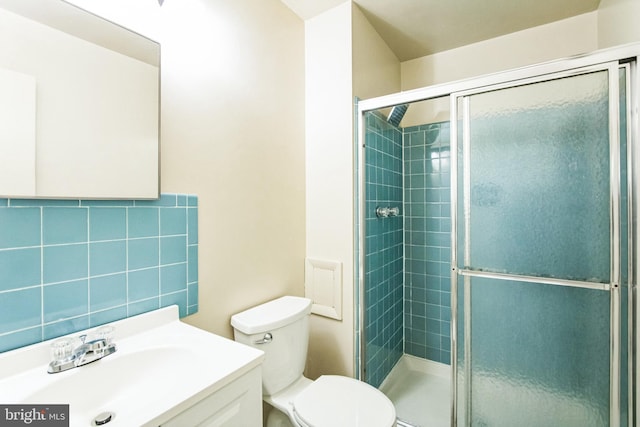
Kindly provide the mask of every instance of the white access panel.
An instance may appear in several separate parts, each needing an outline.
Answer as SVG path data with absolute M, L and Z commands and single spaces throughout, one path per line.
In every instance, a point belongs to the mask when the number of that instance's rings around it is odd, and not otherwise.
M 322 260 L 307 258 L 305 268 L 305 296 L 312 300 L 312 313 L 338 320 L 342 320 L 342 264 L 337 261 Z

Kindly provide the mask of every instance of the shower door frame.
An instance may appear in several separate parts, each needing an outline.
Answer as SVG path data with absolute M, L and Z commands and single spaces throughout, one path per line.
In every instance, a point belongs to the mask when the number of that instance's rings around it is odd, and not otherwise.
M 636 419 L 640 406 L 640 393 L 635 393 L 636 385 L 640 384 L 640 355 L 635 348 L 640 339 L 637 315 L 640 297 L 637 292 L 636 277 L 640 254 L 638 248 L 640 238 L 636 222 L 639 180 L 637 166 L 640 161 L 640 151 L 635 147 L 640 140 L 639 110 L 640 106 L 640 94 L 637 85 L 640 81 L 640 71 L 637 65 L 640 59 L 640 43 L 636 43 L 597 51 L 591 53 L 511 70 L 443 84 L 431 86 L 365 100 L 358 100 L 356 107 L 357 131 L 357 169 L 355 219 L 357 225 L 355 246 L 357 251 L 356 282 L 356 328 L 354 332 L 356 373 L 358 378 L 363 379 L 366 359 L 365 350 L 365 276 L 365 172 L 364 162 L 365 136 L 364 113 L 400 104 L 404 104 L 449 96 L 453 107 L 457 94 L 475 91 L 480 92 L 485 88 L 501 85 L 512 86 L 528 79 L 544 79 L 545 75 L 571 74 L 578 70 L 613 62 L 630 63 L 630 88 L 627 92 L 628 119 L 627 128 L 629 235 L 629 321 L 629 409 L 630 427 Z M 457 336 L 457 302 L 452 288 L 451 311 L 451 368 L 455 372 L 458 347 Z M 457 426 L 457 385 L 456 376 L 452 374 L 451 403 L 451 426 Z M 457 238 L 455 231 L 456 210 L 452 208 L 452 252 L 456 250 Z M 458 272 L 452 256 L 451 273 L 452 283 L 457 283 Z M 455 173 L 451 172 L 452 192 L 457 192 Z M 452 130 L 458 121 L 453 115 L 457 109 L 451 108 Z M 451 132 L 452 147 L 457 146 L 456 132 Z M 611 360 L 612 370 L 616 369 Z
M 507 280 L 606 291 L 610 293 L 610 354 L 609 427 L 619 427 L 621 404 L 620 388 L 621 360 L 620 322 L 621 310 L 621 256 L 620 251 L 621 233 L 620 130 L 619 91 L 618 82 L 620 68 L 630 68 L 619 61 L 611 61 L 580 68 L 574 68 L 556 73 L 541 75 L 529 78 L 451 94 L 450 103 L 452 126 L 451 135 L 451 165 L 453 173 L 451 177 L 452 205 L 452 286 L 451 290 L 452 318 L 458 320 L 457 314 L 458 288 L 457 284 L 459 279 L 463 280 L 464 293 L 463 326 L 464 333 L 465 387 L 464 393 L 466 426 L 471 424 L 472 393 L 471 358 L 472 321 L 471 316 L 471 281 L 472 277 L 502 280 Z M 468 234 L 464 237 L 464 264 L 459 264 L 458 239 L 458 205 L 461 203 L 459 197 L 458 169 L 460 159 L 465 166 L 470 164 L 470 97 L 490 92 L 582 76 L 603 71 L 608 73 L 609 168 L 610 258 L 610 270 L 609 281 L 605 283 L 526 275 L 515 273 L 499 273 L 457 267 L 469 264 L 471 249 Z M 465 234 L 470 232 L 469 216 L 466 211 L 471 205 L 470 197 L 471 179 L 468 166 L 463 171 Z M 452 368 L 457 361 L 458 347 L 452 353 Z M 462 140 L 464 160 L 458 158 L 458 149 Z M 453 425 L 457 425 L 458 411 L 452 415 Z M 461 122 L 462 132 L 452 125 Z M 628 192 L 632 191 L 633 185 L 628 185 Z M 629 206 L 629 218 L 632 218 L 632 212 Z M 454 379 L 456 389 L 459 384 Z M 628 164 L 630 171 L 632 165 Z

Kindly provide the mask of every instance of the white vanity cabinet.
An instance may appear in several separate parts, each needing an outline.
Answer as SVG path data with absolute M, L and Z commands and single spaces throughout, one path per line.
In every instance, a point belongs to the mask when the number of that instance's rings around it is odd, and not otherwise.
M 256 367 L 201 400 L 188 409 L 161 425 L 163 427 L 182 427 L 189 426 L 212 427 L 257 427 L 262 426 L 262 400 L 261 367 Z
M 262 351 L 194 327 L 179 320 L 178 306 L 170 306 L 111 323 L 117 351 L 92 363 L 70 369 L 61 373 L 49 374 L 47 369 L 51 359 L 51 340 L 0 354 L 0 404 L 32 405 L 53 404 L 68 405 L 69 427 L 84 427 L 96 425 L 96 420 L 110 420 L 103 425 L 110 427 L 194 427 L 198 426 L 219 427 L 262 427 L 262 393 L 261 372 L 264 355 Z M 67 336 L 77 342 L 81 335 L 95 336 L 97 329 L 89 329 Z
M 0 125 L 0 197 L 96 199 L 151 199 L 159 197 L 160 45 L 155 42 L 61 0 L 0 0 L 0 111 L 2 118 Z

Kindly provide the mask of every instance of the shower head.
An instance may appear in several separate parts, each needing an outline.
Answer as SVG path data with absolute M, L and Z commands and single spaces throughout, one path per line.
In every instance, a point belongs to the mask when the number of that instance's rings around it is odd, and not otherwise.
M 397 127 L 398 127 L 408 108 L 408 104 L 400 104 L 392 107 L 391 111 L 387 118 L 387 122 Z

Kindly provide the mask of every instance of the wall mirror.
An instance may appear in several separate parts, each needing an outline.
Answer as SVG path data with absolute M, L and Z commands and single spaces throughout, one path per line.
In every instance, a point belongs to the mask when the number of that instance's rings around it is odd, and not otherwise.
M 159 117 L 160 95 L 160 45 L 151 40 L 62 0 L 0 0 L 0 134 L 0 197 L 120 199 L 157 198 L 159 194 Z

